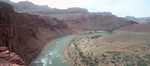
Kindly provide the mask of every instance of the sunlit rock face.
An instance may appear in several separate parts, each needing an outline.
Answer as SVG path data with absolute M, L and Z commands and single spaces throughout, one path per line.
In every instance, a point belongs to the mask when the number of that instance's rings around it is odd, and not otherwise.
M 45 46 L 47 42 L 57 37 L 59 37 L 65 34 L 69 34 L 70 32 L 66 24 L 65 24 L 61 21 L 55 18 L 46 17 L 34 15 L 32 15 L 24 13 L 17 13 L 14 11 L 12 6 L 6 3 L 2 2 L 0 2 L 0 38 L 0 46 L 3 46 L 8 47 L 9 50 L 16 53 L 17 54 L 24 60 L 26 64 L 28 64 L 40 53 L 41 49 Z

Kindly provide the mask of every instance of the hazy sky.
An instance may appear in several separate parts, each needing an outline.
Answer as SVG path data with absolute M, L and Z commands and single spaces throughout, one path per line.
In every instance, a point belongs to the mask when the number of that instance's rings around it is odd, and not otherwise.
M 94 12 L 92 11 L 97 12 L 105 12 L 103 11 L 111 12 L 116 15 L 121 16 L 128 16 L 143 17 L 150 17 L 150 0 L 27 0 L 30 1 L 36 4 L 43 5 L 49 5 L 49 7 L 64 9 L 66 8 L 75 7 L 87 8 L 88 10 Z M 11 0 L 16 2 L 21 1 L 25 1 L 23 0 Z

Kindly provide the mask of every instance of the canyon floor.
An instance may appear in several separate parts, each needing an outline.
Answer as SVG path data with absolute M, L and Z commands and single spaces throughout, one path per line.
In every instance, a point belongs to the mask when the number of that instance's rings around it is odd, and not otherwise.
M 85 34 L 80 35 L 74 39 L 73 39 L 71 43 L 66 47 L 64 52 L 66 61 L 71 65 L 69 66 L 150 66 L 150 34 L 145 32 L 113 32 L 112 34 L 108 33 L 103 33 L 96 35 L 95 33 L 91 34 L 93 33 L 87 35 Z

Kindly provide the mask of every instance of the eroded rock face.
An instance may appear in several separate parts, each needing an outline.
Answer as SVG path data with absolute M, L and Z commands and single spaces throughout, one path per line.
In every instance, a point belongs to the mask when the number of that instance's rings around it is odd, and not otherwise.
M 68 17 L 64 17 L 64 21 L 72 28 L 78 30 L 89 31 L 93 30 L 98 31 L 102 30 L 103 31 L 113 31 L 118 29 L 122 27 L 134 24 L 138 24 L 134 21 L 127 20 L 123 18 L 122 18 L 112 15 L 108 15 L 94 14 L 82 14 L 78 15 L 71 15 L 69 16 L 68 14 Z
M 9 51 L 10 50 L 6 47 L 0 47 L 0 62 L 1 66 L 6 66 L 10 64 L 11 66 L 16 65 L 25 65 L 24 60 L 23 62 L 22 58 L 19 57 L 16 53 Z
M 69 33 L 69 29 L 68 29 L 66 24 L 65 24 L 61 21 L 54 18 L 52 18 L 48 17 L 48 18 L 41 16 L 34 15 L 30 15 L 25 13 L 17 13 L 14 11 L 12 6 L 6 3 L 2 2 L 0 2 L 0 8 L 1 6 L 0 13 L 0 46 L 3 46 L 8 47 L 9 50 L 14 52 L 20 56 L 25 62 L 27 64 L 28 64 L 39 54 L 41 50 L 46 44 L 50 40 L 63 35 Z
M 39 15 L 43 15 L 57 18 L 65 21 L 65 23 L 69 25 L 69 27 L 75 31 L 79 31 L 78 32 L 82 31 L 99 30 L 112 31 L 128 25 L 135 24 L 136 24 L 136 21 L 127 19 L 125 18 L 121 18 L 116 16 L 111 13 L 107 12 L 87 12 L 89 11 L 83 8 L 77 8 L 61 9 L 50 8 L 47 6 L 42 6 L 36 5 L 28 1 L 22 1 L 24 2 L 15 3 L 11 3 L 15 8 L 16 11 L 23 13 L 27 13 Z

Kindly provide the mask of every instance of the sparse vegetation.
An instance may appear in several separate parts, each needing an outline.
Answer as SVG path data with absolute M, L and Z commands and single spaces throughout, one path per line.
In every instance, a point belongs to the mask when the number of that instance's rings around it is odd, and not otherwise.
M 147 54 L 143 57 L 146 59 L 150 60 L 150 54 Z
M 123 33 L 116 33 L 109 36 L 105 36 L 101 35 L 103 37 L 98 37 L 100 35 L 96 35 L 85 37 L 86 36 L 82 37 L 76 38 L 67 48 L 66 52 L 68 53 L 66 56 L 67 60 L 69 60 L 70 64 L 73 66 L 149 66 L 150 64 L 150 55 L 146 53 L 149 53 L 149 51 L 148 51 L 150 48 L 146 45 L 150 44 L 150 34 L 148 33 L 140 33 L 130 32 L 127 32 Z M 94 40 L 93 39 L 94 36 Z M 78 60 L 75 60 L 76 59 Z

